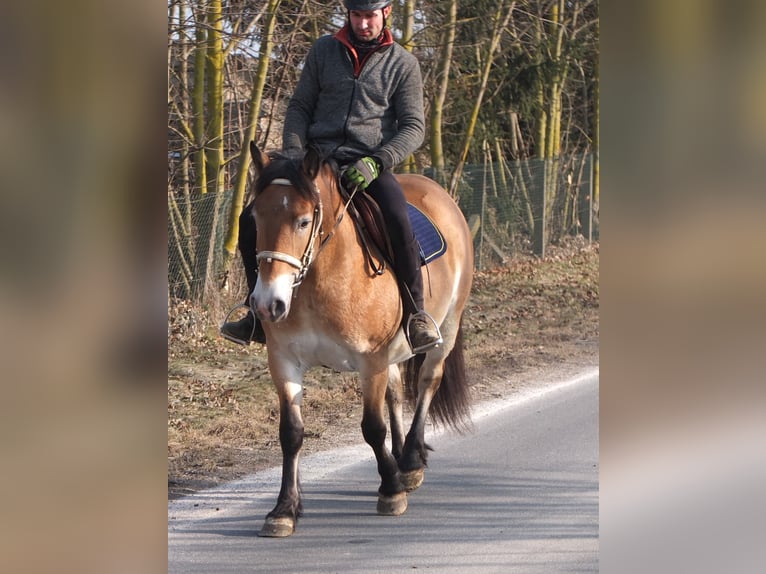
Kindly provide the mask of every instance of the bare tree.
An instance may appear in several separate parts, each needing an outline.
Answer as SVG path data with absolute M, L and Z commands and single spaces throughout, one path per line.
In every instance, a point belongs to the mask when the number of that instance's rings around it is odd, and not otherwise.
M 446 163 L 444 154 L 443 139 L 443 123 L 444 105 L 448 94 L 450 70 L 454 47 L 456 33 L 457 11 L 457 0 L 449 0 L 446 18 L 442 30 L 441 52 L 438 64 L 438 71 L 436 75 L 437 86 L 435 92 L 435 96 L 431 107 L 430 122 L 430 153 L 432 165 L 435 170 L 437 179 L 442 180 Z
M 494 57 L 500 43 L 500 39 L 506 28 L 512 14 L 514 2 L 507 6 L 505 0 L 500 0 L 493 18 L 493 26 L 489 44 L 484 59 L 484 64 L 481 76 L 480 85 L 466 130 L 464 134 L 464 142 L 453 173 L 449 187 L 450 194 L 454 197 L 457 193 L 457 187 L 472 141 L 474 132 L 491 71 L 493 66 Z
M 281 0 L 269 0 L 264 8 L 265 16 L 264 28 L 262 33 L 258 61 L 258 65 L 249 101 L 247 119 L 237 164 L 237 169 L 234 180 L 233 196 L 229 214 L 226 236 L 224 240 L 224 269 L 228 268 L 229 263 L 236 252 L 238 233 L 238 223 L 239 215 L 243 208 L 250 163 L 249 142 L 255 139 L 258 118 L 260 113 L 269 67 L 274 46 L 274 32 L 277 20 L 277 13 Z

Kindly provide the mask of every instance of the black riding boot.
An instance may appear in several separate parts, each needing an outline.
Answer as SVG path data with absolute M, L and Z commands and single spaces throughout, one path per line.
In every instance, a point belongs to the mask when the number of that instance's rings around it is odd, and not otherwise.
M 243 261 L 248 287 L 244 306 L 250 307 L 249 299 L 257 281 L 256 234 L 255 220 L 252 215 L 252 203 L 243 209 L 239 219 L 239 228 L 238 247 Z M 233 342 L 244 345 L 249 345 L 251 341 L 266 344 L 265 335 L 260 322 L 250 309 L 245 317 L 237 321 L 224 322 L 220 330 L 223 337 Z
M 263 344 L 266 343 L 265 335 L 260 321 L 256 318 L 251 310 L 248 310 L 247 316 L 237 321 L 233 321 L 225 322 L 221 327 L 220 331 L 222 336 L 228 340 L 243 345 L 249 345 L 251 341 Z
M 408 334 L 411 348 L 416 353 L 422 353 L 434 347 L 442 342 L 441 335 L 435 323 L 424 311 L 424 291 L 421 270 L 419 245 L 413 236 L 411 241 L 402 246 L 400 252 L 394 254 L 395 260 L 395 272 L 401 284 L 402 297 L 406 319 L 404 323 L 405 330 Z
M 403 326 L 408 334 L 410 345 L 414 353 L 421 353 L 441 343 L 442 339 L 436 324 L 424 311 L 424 295 L 422 277 L 420 269 L 420 250 L 411 227 L 406 200 L 402 189 L 395 177 L 390 171 L 386 170 L 367 187 L 367 192 L 373 197 L 380 207 L 387 225 L 394 255 L 394 270 L 400 285 L 404 310 Z

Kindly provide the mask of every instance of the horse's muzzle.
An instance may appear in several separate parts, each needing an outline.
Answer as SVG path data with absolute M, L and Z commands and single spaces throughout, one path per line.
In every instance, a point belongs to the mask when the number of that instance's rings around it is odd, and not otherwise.
M 255 297 L 251 295 L 250 301 L 251 307 L 260 321 L 278 322 L 286 318 L 289 310 L 287 303 L 283 300 L 278 298 L 265 303 L 261 302 L 260 304 L 257 302 Z
M 260 320 L 264 322 L 278 322 L 286 319 L 290 311 L 290 305 L 293 294 L 294 273 L 285 273 L 265 282 L 264 277 L 261 273 L 250 296 L 250 306 Z

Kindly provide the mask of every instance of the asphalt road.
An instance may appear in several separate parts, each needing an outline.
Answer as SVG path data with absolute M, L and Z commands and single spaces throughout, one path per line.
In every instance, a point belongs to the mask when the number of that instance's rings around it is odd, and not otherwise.
M 474 415 L 475 431 L 462 437 L 453 433 L 433 434 L 428 440 L 433 447 L 423 487 L 408 496 L 409 508 L 400 518 L 375 515 L 378 478 L 369 447 L 362 445 L 309 457 L 301 461 L 305 512 L 292 538 L 266 539 L 255 536 L 264 517 L 274 504 L 279 487 L 279 470 L 270 470 L 229 485 L 169 503 L 168 518 L 168 572 L 185 573 L 263 572 L 296 573 L 320 572 L 377 573 L 428 571 L 461 574 L 499 572 L 507 573 L 598 572 L 599 529 L 598 524 L 598 370 L 594 370 L 570 380 L 551 384 L 544 389 L 484 408 Z

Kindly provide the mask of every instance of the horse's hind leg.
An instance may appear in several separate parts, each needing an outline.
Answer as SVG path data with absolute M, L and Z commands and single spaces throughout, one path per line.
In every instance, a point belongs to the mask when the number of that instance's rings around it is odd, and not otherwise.
M 406 436 L 402 455 L 397 462 L 401 472 L 401 479 L 407 491 L 413 491 L 421 485 L 424 479 L 424 470 L 427 464 L 427 455 L 428 447 L 425 442 L 425 430 L 429 409 L 443 372 L 441 359 L 435 362 L 429 356 L 419 370 L 418 377 L 418 396 L 415 411 L 410 429 Z
M 298 476 L 298 460 L 304 434 L 304 428 L 300 408 L 302 396 L 302 386 L 294 383 L 285 383 L 276 387 L 279 393 L 280 413 L 279 436 L 283 456 L 282 483 L 276 506 L 267 516 L 263 526 L 257 535 L 267 537 L 283 537 L 290 536 L 294 531 L 298 518 L 302 513 L 302 506 Z
M 424 439 L 426 421 L 429 414 L 433 415 L 437 422 L 451 427 L 459 432 L 469 427 L 470 401 L 463 357 L 462 338 L 459 318 L 456 322 L 448 317 L 443 324 L 442 333 L 446 342 L 443 346 L 427 353 L 419 368 L 407 369 L 407 387 L 417 384 L 417 401 L 412 424 L 406 438 L 402 455 L 398 461 L 403 481 L 408 490 L 413 490 L 422 484 L 428 449 Z M 410 365 L 417 367 L 416 363 Z
M 396 460 L 385 444 L 386 434 L 386 426 L 383 407 L 389 377 L 388 370 L 386 369 L 371 376 L 363 377 L 363 409 L 362 430 L 365 441 L 371 446 L 376 457 L 378 471 L 381 478 L 377 508 L 378 514 L 389 515 L 400 515 L 407 509 L 406 491 L 400 480 L 399 472 Z

